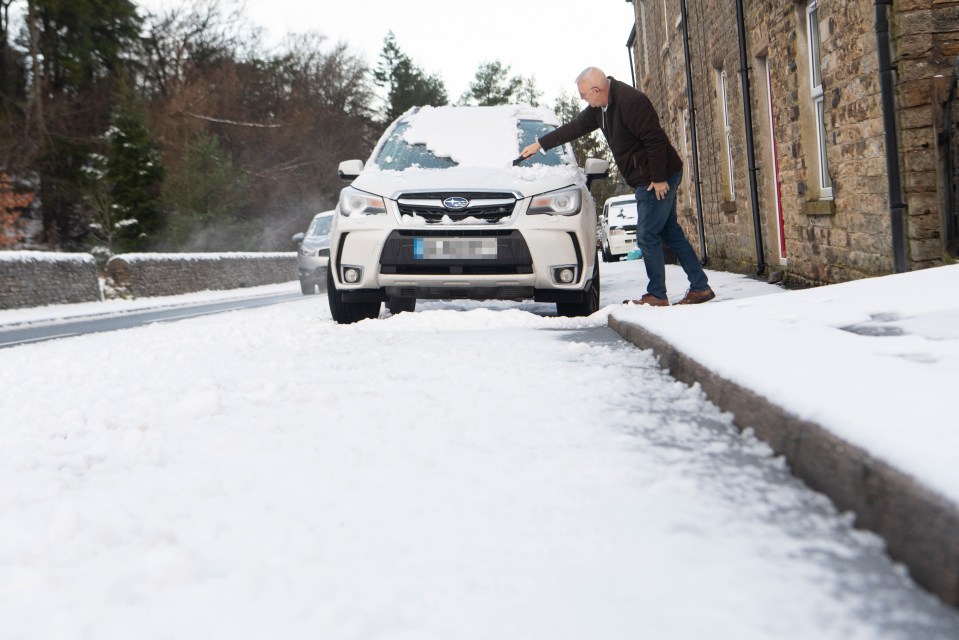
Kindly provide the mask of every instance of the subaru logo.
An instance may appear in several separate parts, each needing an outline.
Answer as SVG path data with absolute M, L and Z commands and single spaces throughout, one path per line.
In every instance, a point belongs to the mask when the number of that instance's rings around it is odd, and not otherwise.
M 466 208 L 469 204 L 469 200 L 465 198 L 457 196 L 449 197 L 443 200 L 443 206 L 448 209 L 458 210 Z

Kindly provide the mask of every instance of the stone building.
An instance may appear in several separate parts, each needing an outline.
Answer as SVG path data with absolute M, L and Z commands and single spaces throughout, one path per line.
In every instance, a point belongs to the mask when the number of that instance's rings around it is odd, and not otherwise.
M 940 265 L 956 259 L 959 164 L 955 64 L 959 50 L 959 0 L 626 0 L 634 3 L 636 21 L 627 43 L 634 71 L 633 85 L 650 96 L 667 131 L 686 163 L 684 181 L 678 195 L 678 215 L 691 241 L 712 268 L 782 277 L 796 285 L 826 284 Z

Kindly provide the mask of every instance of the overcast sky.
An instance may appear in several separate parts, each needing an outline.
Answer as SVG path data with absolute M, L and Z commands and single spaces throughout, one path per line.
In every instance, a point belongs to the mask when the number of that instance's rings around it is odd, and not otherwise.
M 265 29 L 267 43 L 276 43 L 288 32 L 318 31 L 332 42 L 344 41 L 373 67 L 377 63 L 385 35 L 392 29 L 402 50 L 427 73 L 440 75 L 453 102 L 466 91 L 480 63 L 498 60 L 511 67 L 511 75 L 534 76 L 546 104 L 551 104 L 562 88 L 573 94 L 575 76 L 586 66 L 596 66 L 623 81 L 630 82 L 629 54 L 625 45 L 633 22 L 633 3 L 625 0 L 591 0 L 573 3 L 556 0 L 482 0 L 470 3 L 441 0 L 349 0 L 310 2 L 306 0 L 244 0 L 248 21 Z M 191 0 L 134 0 L 143 9 L 152 10 L 191 4 Z M 239 3 L 235 0 L 221 0 L 226 7 Z

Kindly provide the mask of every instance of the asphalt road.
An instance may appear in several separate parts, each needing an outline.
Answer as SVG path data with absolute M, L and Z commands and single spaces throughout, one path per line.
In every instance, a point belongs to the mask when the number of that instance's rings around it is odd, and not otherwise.
M 200 316 L 242 309 L 247 309 L 306 299 L 301 293 L 283 293 L 252 298 L 126 312 L 108 315 L 16 326 L 9 328 L 0 328 L 0 348 L 69 337 L 86 334 L 119 330 L 159 322 L 170 322 Z

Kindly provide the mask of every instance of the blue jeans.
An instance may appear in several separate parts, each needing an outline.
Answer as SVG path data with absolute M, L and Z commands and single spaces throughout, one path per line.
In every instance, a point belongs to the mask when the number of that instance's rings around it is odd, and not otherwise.
M 687 239 L 677 220 L 676 207 L 676 193 L 682 177 L 681 169 L 668 178 L 669 191 L 664 199 L 656 200 L 655 191 L 647 191 L 648 185 L 640 185 L 636 190 L 637 210 L 638 214 L 636 240 L 643 253 L 643 258 L 649 282 L 647 288 L 648 293 L 659 298 L 667 298 L 665 279 L 665 263 L 662 244 L 668 246 L 676 256 L 690 283 L 690 291 L 702 291 L 709 288 L 707 277 L 696 254 Z

